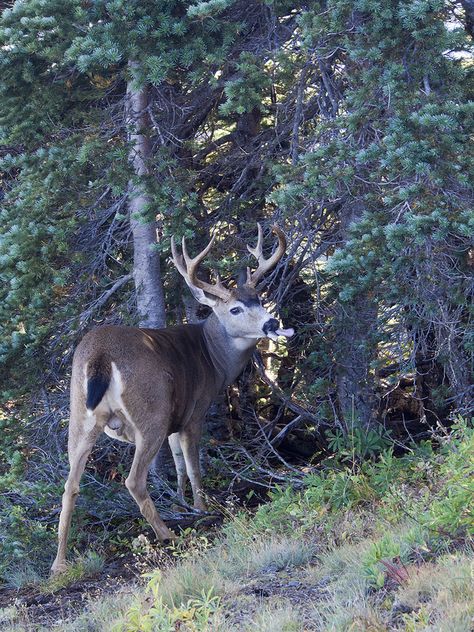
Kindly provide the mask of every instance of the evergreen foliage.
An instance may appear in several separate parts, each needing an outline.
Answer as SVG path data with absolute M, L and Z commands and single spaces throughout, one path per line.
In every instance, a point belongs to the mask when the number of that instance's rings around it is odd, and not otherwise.
M 228 280 L 254 238 L 256 220 L 268 229 L 274 221 L 285 228 L 290 246 L 288 256 L 266 282 L 268 297 L 278 303 L 282 322 L 298 332 L 286 348 L 266 355 L 282 392 L 260 385 L 250 390 L 248 374 L 239 387 L 247 403 L 239 413 L 243 440 L 253 436 L 252 420 L 257 417 L 290 447 L 303 442 L 306 459 L 319 449 L 372 458 L 407 431 L 421 438 L 437 424 L 449 425 L 455 413 L 470 414 L 474 399 L 472 372 L 474 349 L 472 314 L 474 254 L 473 173 L 474 72 L 472 36 L 462 3 L 439 0 L 325 0 L 310 2 L 221 0 L 99 1 L 18 0 L 2 12 L 0 23 L 0 324 L 1 401 L 0 474 L 4 507 L 11 517 L 0 539 L 12 556 L 43 549 L 55 519 L 51 514 L 66 467 L 64 443 L 67 413 L 67 381 L 72 349 L 88 327 L 105 322 L 137 323 L 136 292 L 131 281 L 134 245 L 128 206 L 134 185 L 146 192 L 147 204 L 139 220 L 157 222 L 168 322 L 179 322 L 190 308 L 176 274 L 166 262 L 171 234 L 191 236 L 196 251 L 216 225 L 219 235 L 232 235 L 232 251 L 224 253 L 218 240 L 212 265 Z M 151 143 L 146 175 L 137 174 L 130 159 L 133 131 L 125 113 L 129 87 L 147 91 L 149 123 L 139 132 Z M 111 450 L 101 445 L 91 481 L 111 478 L 105 465 Z M 16 547 L 26 523 L 34 542 Z M 454 513 L 459 497 L 453 494 L 449 505 Z M 39 487 L 27 488 L 34 478 Z

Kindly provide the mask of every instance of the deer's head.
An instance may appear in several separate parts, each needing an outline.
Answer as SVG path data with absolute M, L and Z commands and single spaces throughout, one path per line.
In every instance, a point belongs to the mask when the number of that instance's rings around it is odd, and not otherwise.
M 183 277 L 197 301 L 211 308 L 230 337 L 252 341 L 265 337 L 275 340 L 280 336 L 290 337 L 294 333 L 292 329 L 281 329 L 279 323 L 263 306 L 256 288 L 258 281 L 271 269 L 275 266 L 282 257 L 286 248 L 286 238 L 278 226 L 273 226 L 273 232 L 278 236 L 278 245 L 274 253 L 267 260 L 263 256 L 263 232 L 260 224 L 258 224 L 258 240 L 255 248 L 247 246 L 248 250 L 258 261 L 258 268 L 252 273 L 248 267 L 244 278 L 240 277 L 236 287 L 230 289 L 225 287 L 218 275 L 214 284 L 203 281 L 197 277 L 197 268 L 199 264 L 209 252 L 214 242 L 215 234 L 208 245 L 194 259 L 189 256 L 184 237 L 182 241 L 182 255 L 178 253 L 173 236 L 171 240 L 171 246 L 173 262 L 180 273 Z

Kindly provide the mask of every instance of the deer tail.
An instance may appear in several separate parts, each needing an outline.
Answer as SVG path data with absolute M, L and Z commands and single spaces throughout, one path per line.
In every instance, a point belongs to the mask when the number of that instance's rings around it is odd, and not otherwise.
M 86 406 L 89 410 L 93 410 L 98 406 L 109 386 L 111 379 L 111 364 L 109 360 L 102 355 L 89 362 L 87 369 L 87 383 Z

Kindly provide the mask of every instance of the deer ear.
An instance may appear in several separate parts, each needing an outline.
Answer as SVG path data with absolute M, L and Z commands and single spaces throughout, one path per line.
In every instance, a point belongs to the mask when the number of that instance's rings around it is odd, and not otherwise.
M 206 295 L 203 290 L 191 284 L 185 279 L 185 280 L 193 295 L 196 300 L 201 304 L 208 306 L 212 308 L 217 304 L 217 300 L 213 299 Z

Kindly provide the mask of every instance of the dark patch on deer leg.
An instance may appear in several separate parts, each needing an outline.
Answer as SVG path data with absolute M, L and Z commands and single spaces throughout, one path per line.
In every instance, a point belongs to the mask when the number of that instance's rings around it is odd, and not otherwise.
M 142 439 L 136 442 L 136 449 L 130 473 L 125 482 L 127 488 L 139 507 L 142 514 L 152 527 L 158 540 L 165 542 L 176 538 L 176 535 L 168 528 L 160 517 L 146 488 L 148 470 L 154 457 L 161 445 L 162 440 L 154 444 L 153 450 L 148 446 L 142 446 Z
M 67 542 L 71 521 L 72 514 L 79 491 L 79 484 L 86 465 L 87 459 L 94 445 L 98 435 L 98 430 L 95 428 L 86 435 L 78 438 L 73 435 L 69 437 L 69 453 L 70 471 L 65 485 L 65 489 L 62 499 L 62 506 L 60 516 L 58 531 L 58 547 L 57 554 L 51 569 L 52 574 L 57 574 L 63 572 L 66 568 L 66 560 Z

